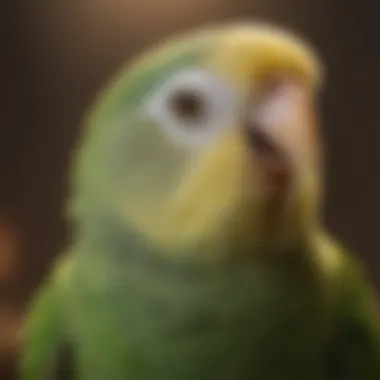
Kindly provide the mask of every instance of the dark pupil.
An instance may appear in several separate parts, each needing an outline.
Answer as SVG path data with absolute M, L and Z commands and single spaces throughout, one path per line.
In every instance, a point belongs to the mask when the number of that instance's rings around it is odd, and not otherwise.
M 205 111 L 204 104 L 203 100 L 201 96 L 195 93 L 187 92 L 181 92 L 174 95 L 171 100 L 171 105 L 176 115 L 180 118 L 190 122 L 199 121 L 204 115 Z

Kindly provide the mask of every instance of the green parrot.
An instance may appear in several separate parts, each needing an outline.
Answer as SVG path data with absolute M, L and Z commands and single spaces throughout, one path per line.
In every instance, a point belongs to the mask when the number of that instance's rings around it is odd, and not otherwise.
M 170 40 L 146 52 L 121 72 L 101 96 L 90 114 L 79 149 L 75 153 L 68 211 L 72 227 L 72 237 L 67 250 L 53 266 L 49 280 L 40 287 L 25 321 L 20 366 L 20 380 L 62 379 L 91 380 L 312 380 L 341 379 L 380 380 L 380 317 L 376 295 L 360 264 L 322 228 L 318 212 L 321 208 L 323 152 L 319 129 L 317 101 L 323 80 L 323 68 L 318 56 L 304 40 L 290 32 L 274 26 L 251 23 L 237 23 L 203 28 Z

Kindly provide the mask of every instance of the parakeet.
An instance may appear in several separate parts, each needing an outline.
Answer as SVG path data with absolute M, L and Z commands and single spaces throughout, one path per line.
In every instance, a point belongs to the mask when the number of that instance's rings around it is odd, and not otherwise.
M 342 379 L 380 380 L 380 317 L 376 295 L 362 267 L 322 226 L 319 214 L 323 193 L 323 139 L 320 134 L 318 101 L 323 79 L 323 66 L 318 54 L 303 38 L 283 28 L 251 22 L 212 26 L 189 32 L 153 47 L 121 71 L 101 95 L 92 109 L 73 160 L 68 209 L 72 230 L 71 241 L 52 269 L 49 279 L 40 287 L 26 317 L 20 367 L 20 380 L 62 379 L 101 380 L 313 380 Z

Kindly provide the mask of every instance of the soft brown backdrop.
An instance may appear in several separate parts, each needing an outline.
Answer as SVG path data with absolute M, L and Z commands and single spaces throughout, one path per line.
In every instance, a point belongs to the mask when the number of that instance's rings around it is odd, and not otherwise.
M 77 135 L 83 113 L 99 87 L 105 83 L 119 65 L 144 47 L 167 35 L 208 21 L 259 18 L 279 23 L 307 36 L 317 47 L 327 66 L 327 84 L 322 101 L 324 128 L 327 142 L 328 164 L 327 203 L 324 214 L 328 226 L 364 260 L 373 279 L 380 285 L 379 230 L 380 222 L 380 109 L 378 92 L 380 87 L 380 46 L 378 42 L 380 28 L 375 1 L 304 0 L 96 0 L 8 0 L 0 13 L 3 17 L 1 39 L 2 104 L 4 111 L 0 127 L 0 380 L 11 379 L 10 371 L 16 350 L 19 322 L 26 303 L 47 272 L 49 264 L 64 245 L 67 230 L 61 215 L 66 187 L 66 169 L 71 148 Z

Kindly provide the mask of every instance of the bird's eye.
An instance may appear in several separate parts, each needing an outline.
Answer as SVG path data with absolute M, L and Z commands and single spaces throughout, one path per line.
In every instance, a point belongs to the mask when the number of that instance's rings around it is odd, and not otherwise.
M 153 96 L 149 100 L 147 109 L 150 116 L 167 132 L 169 136 L 178 140 L 183 144 L 192 146 L 206 143 L 210 138 L 227 125 L 231 125 L 237 103 L 236 94 L 230 87 L 219 78 L 205 70 L 196 70 L 186 70 L 175 75 L 153 92 Z
M 170 95 L 169 101 L 169 105 L 174 115 L 178 120 L 180 122 L 184 122 L 189 125 L 196 126 L 201 124 L 207 117 L 208 111 L 207 103 L 205 97 L 200 93 L 194 90 L 180 90 Z

